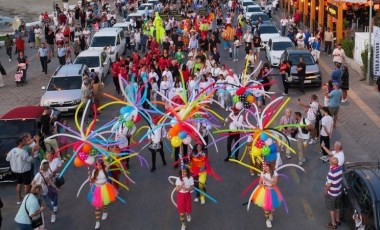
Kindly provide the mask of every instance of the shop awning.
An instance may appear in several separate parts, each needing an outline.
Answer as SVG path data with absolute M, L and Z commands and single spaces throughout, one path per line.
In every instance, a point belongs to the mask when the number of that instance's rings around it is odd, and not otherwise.
M 367 3 L 367 0 L 339 0 L 339 2 L 343 2 L 354 3 L 359 3 L 364 4 L 362 3 Z

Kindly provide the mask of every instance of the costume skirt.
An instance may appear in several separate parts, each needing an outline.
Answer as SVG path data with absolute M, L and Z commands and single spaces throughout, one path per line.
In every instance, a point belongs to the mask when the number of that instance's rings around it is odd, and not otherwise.
M 88 199 L 91 204 L 95 207 L 97 208 L 101 208 L 103 206 L 107 205 L 116 200 L 116 195 L 117 197 L 118 192 L 115 188 L 111 183 L 107 182 L 106 184 L 100 185 L 93 184 L 88 195 Z
M 191 193 L 189 192 L 184 193 L 178 192 L 177 195 L 177 209 L 180 214 L 183 213 L 191 213 L 192 211 L 191 197 Z
M 270 188 L 260 185 L 255 188 L 255 189 L 253 193 L 252 200 L 255 204 L 264 209 L 269 211 L 277 208 L 281 206 L 281 204 L 283 201 L 283 196 L 281 192 L 278 188 L 277 186 Z

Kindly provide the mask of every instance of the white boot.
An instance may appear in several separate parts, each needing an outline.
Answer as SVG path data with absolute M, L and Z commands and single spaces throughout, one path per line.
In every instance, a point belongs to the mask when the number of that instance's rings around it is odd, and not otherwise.
M 185 230 L 186 229 L 186 225 L 184 223 L 183 225 L 182 223 L 181 230 Z
M 102 220 L 106 220 L 108 216 L 108 213 L 107 212 L 103 212 L 102 216 Z
M 96 221 L 95 228 L 96 229 L 100 229 L 100 221 Z

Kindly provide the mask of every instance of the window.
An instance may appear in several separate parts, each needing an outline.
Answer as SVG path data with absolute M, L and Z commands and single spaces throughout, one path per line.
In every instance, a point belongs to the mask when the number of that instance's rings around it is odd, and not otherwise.
M 274 50 L 278 51 L 288 49 L 286 48 L 292 47 L 294 46 L 292 42 L 277 42 L 273 43 L 272 51 L 273 50 Z
M 75 61 L 74 65 L 75 64 L 84 64 L 88 67 L 90 68 L 99 67 L 100 65 L 99 61 L 99 57 L 97 56 L 79 56 Z
M 49 83 L 47 91 L 53 91 L 70 90 L 81 89 L 82 81 L 82 77 L 80 76 L 72 76 L 68 77 L 53 77 Z
M 99 47 L 114 46 L 115 44 L 115 36 L 100 36 L 98 37 L 93 37 L 93 39 L 90 46 L 93 47 Z
M 300 62 L 299 61 L 300 57 L 303 57 L 304 59 L 305 64 L 308 65 L 314 65 L 315 63 L 314 59 L 311 55 L 310 53 L 306 54 L 291 54 L 289 55 L 289 59 L 294 67 L 296 65 Z

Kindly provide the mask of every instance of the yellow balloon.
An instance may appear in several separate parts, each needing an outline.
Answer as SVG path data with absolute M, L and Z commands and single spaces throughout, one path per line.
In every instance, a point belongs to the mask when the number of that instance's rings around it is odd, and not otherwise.
M 254 102 L 255 101 L 255 97 L 253 95 L 249 95 L 246 97 L 246 101 L 250 103 Z
M 252 156 L 256 157 L 260 157 L 262 152 L 263 151 L 259 148 L 255 146 L 254 145 L 251 149 L 251 152 Z
M 178 147 L 182 144 L 182 140 L 177 136 L 175 136 L 171 138 L 171 144 L 174 148 Z

